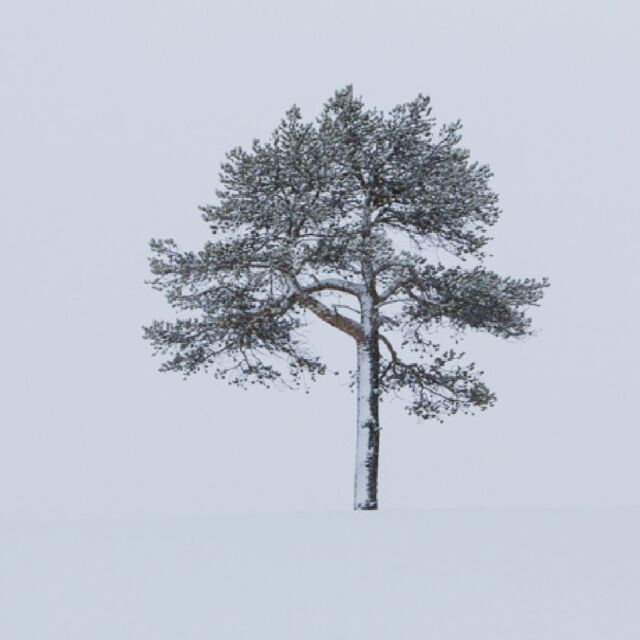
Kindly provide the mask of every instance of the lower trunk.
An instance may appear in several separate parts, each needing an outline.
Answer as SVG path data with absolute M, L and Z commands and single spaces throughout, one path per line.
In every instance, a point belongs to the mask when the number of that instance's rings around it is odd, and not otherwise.
M 378 466 L 380 435 L 378 403 L 379 399 L 378 379 L 379 359 L 378 332 L 376 327 L 363 322 L 365 330 L 365 339 L 357 344 L 357 429 L 354 510 L 376 510 L 378 506 Z

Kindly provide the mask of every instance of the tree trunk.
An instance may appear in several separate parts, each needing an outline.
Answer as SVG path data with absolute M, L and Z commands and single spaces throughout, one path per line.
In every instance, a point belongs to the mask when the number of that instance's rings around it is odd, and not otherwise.
M 373 296 L 365 296 L 361 301 L 361 316 L 364 339 L 357 342 L 357 427 L 354 510 L 376 510 L 378 506 L 378 465 L 380 436 L 379 417 L 379 390 L 378 386 L 379 364 L 378 324 L 375 316 Z

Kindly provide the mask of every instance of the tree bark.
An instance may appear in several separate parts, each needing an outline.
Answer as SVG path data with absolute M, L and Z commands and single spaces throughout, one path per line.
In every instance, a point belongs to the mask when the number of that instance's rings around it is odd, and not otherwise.
M 366 295 L 361 298 L 361 315 L 363 338 L 357 341 L 357 427 L 354 502 L 354 510 L 376 510 L 378 506 L 378 467 L 380 436 L 379 415 L 379 347 L 378 324 L 374 309 L 374 300 L 372 296 Z

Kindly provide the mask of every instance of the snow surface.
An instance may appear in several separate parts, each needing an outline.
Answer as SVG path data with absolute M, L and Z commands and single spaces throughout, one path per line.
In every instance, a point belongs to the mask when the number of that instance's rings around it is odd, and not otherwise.
M 321 639 L 560 640 L 636 640 L 640 635 L 640 510 L 558 511 L 513 511 L 455 510 L 447 511 L 312 514 L 168 520 L 0 523 L 0 637 L 4 640 L 80 640 Z

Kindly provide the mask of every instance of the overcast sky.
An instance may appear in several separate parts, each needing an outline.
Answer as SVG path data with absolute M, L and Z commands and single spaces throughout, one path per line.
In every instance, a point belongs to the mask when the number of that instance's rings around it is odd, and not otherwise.
M 508 276 L 550 277 L 552 285 L 535 317 L 539 335 L 522 343 L 475 336 L 466 345 L 500 399 L 496 407 L 478 416 L 424 424 L 405 414 L 400 402 L 382 405 L 381 496 L 382 507 L 640 506 L 640 435 L 636 401 L 639 375 L 638 232 L 640 114 L 638 10 L 633 2 L 408 2 L 282 1 L 60 2 L 3 2 L 0 11 L 0 192 L 2 285 L 0 397 L 0 518 L 47 518 L 347 509 L 351 507 L 356 402 L 343 377 L 326 377 L 309 393 L 236 390 L 201 374 L 185 382 L 176 374 L 160 374 L 140 326 L 172 314 L 162 297 L 145 285 L 149 237 L 173 237 L 184 247 L 197 248 L 209 237 L 196 206 L 214 201 L 219 165 L 228 149 L 267 136 L 293 102 L 311 119 L 335 90 L 351 82 L 368 105 L 388 109 L 421 93 L 430 95 L 438 122 L 462 119 L 464 140 L 474 159 L 491 164 L 504 213 L 493 234 L 491 267 Z M 331 366 L 345 371 L 355 363 L 350 340 L 319 326 L 313 335 Z

